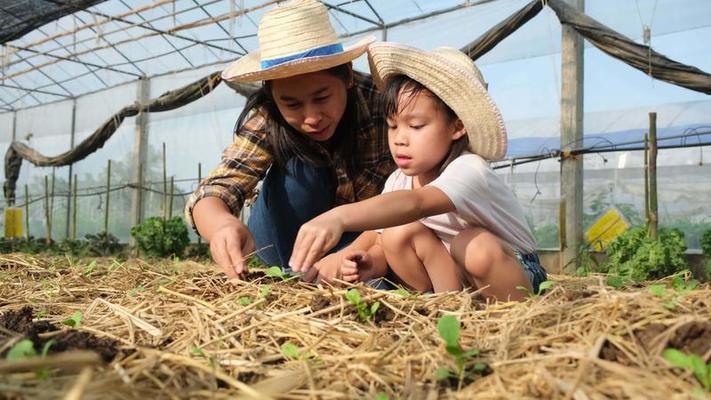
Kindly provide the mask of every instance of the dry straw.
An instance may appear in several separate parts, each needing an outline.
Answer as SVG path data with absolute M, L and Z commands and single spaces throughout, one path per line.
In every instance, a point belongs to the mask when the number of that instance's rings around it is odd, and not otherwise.
M 711 290 L 707 285 L 669 299 L 658 298 L 643 287 L 622 291 L 605 286 L 603 277 L 574 278 L 554 277 L 556 282 L 548 294 L 519 303 L 485 304 L 472 292 L 404 297 L 398 294 L 357 287 L 367 303 L 381 303 L 377 322 L 362 322 L 344 297 L 346 288 L 316 287 L 292 280 L 286 281 L 253 273 L 243 281 L 228 283 L 213 265 L 194 262 L 156 262 L 99 260 L 97 265 L 87 269 L 90 261 L 61 258 L 35 258 L 24 255 L 0 255 L 0 322 L 29 304 L 36 315 L 69 331 L 73 330 L 60 323 L 79 309 L 84 315 L 77 331 L 117 343 L 121 352 L 112 362 L 97 366 L 92 360 L 71 361 L 74 351 L 65 353 L 75 369 L 56 368 L 57 352 L 46 360 L 53 366 L 49 380 L 38 379 L 33 371 L 26 369 L 0 375 L 0 398 L 50 398 L 117 399 L 137 398 L 174 399 L 270 398 L 309 399 L 373 398 L 381 392 L 393 399 L 477 398 L 486 399 L 535 398 L 585 399 L 624 398 L 688 398 L 701 387 L 691 374 L 669 366 L 659 354 L 669 345 L 701 353 L 708 359 L 711 354 Z M 436 368 L 454 365 L 437 333 L 436 320 L 445 313 L 455 314 L 463 323 L 461 344 L 465 349 L 479 348 L 493 372 L 468 383 L 459 391 L 434 379 Z M 4 352 L 20 338 L 6 328 L 0 329 L 0 352 Z M 283 343 L 293 343 L 303 357 L 292 359 L 282 352 Z M 62 333 L 50 332 L 39 335 L 44 339 L 61 337 Z

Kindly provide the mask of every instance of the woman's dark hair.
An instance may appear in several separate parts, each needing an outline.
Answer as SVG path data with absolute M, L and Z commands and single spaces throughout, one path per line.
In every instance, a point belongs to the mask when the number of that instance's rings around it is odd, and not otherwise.
M 424 91 L 428 92 L 435 101 L 440 110 L 446 117 L 448 122 L 453 123 L 459 118 L 455 112 L 443 101 L 419 82 L 405 75 L 400 74 L 390 77 L 386 83 L 383 95 L 383 99 L 384 115 L 386 119 L 394 118 L 415 99 L 418 94 Z M 469 144 L 468 136 L 464 135 L 452 143 L 449 154 L 444 160 L 440 168 L 440 173 L 455 159 L 459 156 L 468 148 Z M 402 106 L 400 106 L 400 96 L 404 96 Z
M 285 173 L 287 161 L 295 157 L 308 164 L 320 167 L 331 166 L 334 160 L 341 159 L 345 161 L 348 176 L 354 176 L 356 172 L 356 157 L 358 153 L 356 131 L 358 125 L 357 94 L 354 86 L 347 89 L 347 104 L 343 115 L 337 126 L 334 134 L 328 142 L 327 146 L 331 154 L 331 161 L 323 156 L 316 146 L 315 142 L 289 125 L 279 110 L 272 94 L 272 81 L 263 81 L 259 90 L 249 96 L 235 126 L 235 132 L 239 131 L 252 114 L 260 109 L 266 113 L 266 128 L 269 132 L 267 139 L 273 150 L 274 164 Z M 351 73 L 350 63 L 327 69 L 323 71 L 340 79 L 348 86 Z

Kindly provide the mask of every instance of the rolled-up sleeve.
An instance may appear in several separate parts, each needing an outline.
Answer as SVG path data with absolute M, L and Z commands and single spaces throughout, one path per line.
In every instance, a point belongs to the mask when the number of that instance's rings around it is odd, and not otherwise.
M 199 183 L 197 188 L 188 199 L 185 209 L 185 218 L 192 228 L 199 234 L 193 218 L 193 210 L 197 202 L 206 197 L 216 197 L 222 200 L 228 207 L 233 215 L 239 215 L 244 203 L 251 195 L 258 182 L 262 179 L 273 161 L 271 148 L 267 140 L 266 120 L 260 112 L 253 114 L 249 120 L 235 134 L 233 142 L 224 150 L 220 164 L 210 172 L 208 176 Z

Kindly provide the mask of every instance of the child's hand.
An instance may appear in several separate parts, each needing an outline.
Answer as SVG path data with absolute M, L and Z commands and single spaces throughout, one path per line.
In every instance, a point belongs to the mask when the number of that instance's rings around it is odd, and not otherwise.
M 372 260 L 370 256 L 366 251 L 360 250 L 345 250 L 343 253 L 341 258 L 340 271 L 343 280 L 347 282 L 357 282 L 360 278 L 360 270 L 366 270 L 372 268 Z
M 293 271 L 298 272 L 305 272 L 309 270 L 316 261 L 323 257 L 325 253 L 336 245 L 340 239 L 343 233 L 342 223 L 338 217 L 332 212 L 327 212 L 302 225 L 297 235 L 289 264 Z

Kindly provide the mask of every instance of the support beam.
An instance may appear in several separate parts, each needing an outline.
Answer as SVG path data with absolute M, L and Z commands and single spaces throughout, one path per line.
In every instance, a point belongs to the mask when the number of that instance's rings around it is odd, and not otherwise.
M 565 208 L 563 212 L 565 217 L 560 228 L 565 231 L 565 242 L 561 243 L 562 271 L 569 274 L 574 273 L 580 264 L 578 255 L 583 243 L 583 228 L 582 224 L 583 204 L 583 157 L 573 155 L 565 156 L 565 151 L 576 147 L 582 142 L 583 132 L 583 66 L 584 60 L 582 39 L 573 28 L 562 26 L 561 81 L 561 148 L 564 152 L 561 162 L 561 201 Z M 570 5 L 579 10 L 584 10 L 584 0 L 564 0 Z
M 131 172 L 132 170 L 131 180 L 136 186 L 133 191 L 132 195 L 131 210 L 131 225 L 137 225 L 143 221 L 144 207 L 143 191 L 144 179 L 143 169 L 146 167 L 148 139 L 148 121 L 149 113 L 142 111 L 136 116 L 134 139 L 134 145 L 132 155 Z M 144 77 L 137 82 L 137 101 L 141 104 L 147 104 L 150 99 L 150 80 Z M 136 245 L 132 236 L 128 241 L 131 246 Z
M 73 171 L 73 163 L 68 165 L 68 174 L 67 178 L 68 182 L 66 216 L 65 237 L 70 239 L 70 222 L 72 205 L 73 181 L 72 183 Z M 76 99 L 73 100 L 72 111 L 71 125 L 70 138 L 70 149 L 73 149 L 75 145 L 76 117 L 76 109 L 77 103 Z

